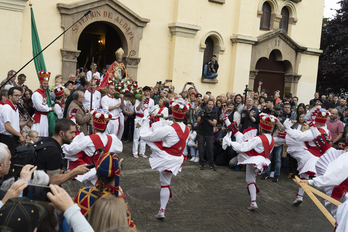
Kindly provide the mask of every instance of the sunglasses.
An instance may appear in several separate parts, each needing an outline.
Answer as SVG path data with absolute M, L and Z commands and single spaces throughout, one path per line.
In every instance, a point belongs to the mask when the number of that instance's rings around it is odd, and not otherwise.
M 222 107 L 226 107 L 228 105 L 222 105 Z

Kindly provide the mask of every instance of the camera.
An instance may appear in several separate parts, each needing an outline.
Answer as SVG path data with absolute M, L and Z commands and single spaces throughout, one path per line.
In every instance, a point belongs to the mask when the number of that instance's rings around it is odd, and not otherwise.
M 204 113 L 203 119 L 204 118 L 205 119 L 209 119 L 214 115 L 215 111 L 210 111 L 208 110 L 210 109 L 206 108 L 203 113 Z

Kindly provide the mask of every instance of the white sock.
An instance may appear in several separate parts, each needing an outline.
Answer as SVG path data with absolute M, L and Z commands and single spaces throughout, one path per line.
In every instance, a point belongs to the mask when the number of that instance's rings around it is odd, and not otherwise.
M 303 188 L 300 187 L 298 193 L 297 197 L 304 197 L 303 196 L 304 192 Z M 299 196 L 299 195 L 300 195 L 301 196 Z
M 161 188 L 160 195 L 161 208 L 165 209 L 167 204 L 170 197 L 170 192 L 168 188 Z
M 255 184 L 250 184 L 249 186 L 248 184 L 249 194 L 250 192 L 251 201 L 256 201 L 256 188 Z

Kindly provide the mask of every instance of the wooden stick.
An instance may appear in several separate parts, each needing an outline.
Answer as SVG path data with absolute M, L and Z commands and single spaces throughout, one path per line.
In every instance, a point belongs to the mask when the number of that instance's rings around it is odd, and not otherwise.
M 333 217 L 328 211 L 321 203 L 317 198 L 311 191 L 311 190 L 308 185 L 303 183 L 299 183 L 300 187 L 301 186 L 311 199 L 316 205 L 324 215 L 330 222 L 335 228 L 335 225 L 336 221 Z M 297 182 L 301 181 L 299 180 L 301 179 L 297 176 L 295 176 L 296 183 Z
M 308 187 L 312 192 L 326 200 L 333 204 L 337 206 L 341 205 L 342 203 L 331 197 L 314 188 L 313 187 L 308 185 Z M 293 180 L 296 182 L 297 182 L 294 178 Z

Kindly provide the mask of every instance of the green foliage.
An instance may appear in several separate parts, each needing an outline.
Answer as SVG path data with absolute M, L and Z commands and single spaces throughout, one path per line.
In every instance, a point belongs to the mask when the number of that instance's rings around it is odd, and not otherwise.
M 323 52 L 319 59 L 319 63 L 317 85 L 317 91 L 323 94 L 332 93 L 339 95 L 348 92 L 348 86 L 345 81 L 348 80 L 348 0 L 343 0 L 338 3 L 341 5 L 341 9 L 336 10 L 336 14 L 333 19 L 323 20 L 323 24 L 321 42 L 321 48 Z

